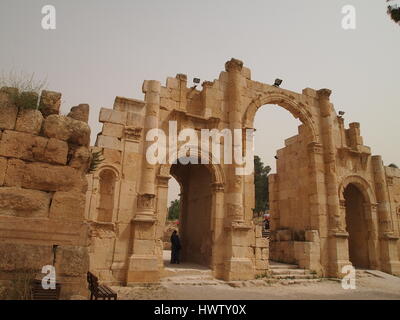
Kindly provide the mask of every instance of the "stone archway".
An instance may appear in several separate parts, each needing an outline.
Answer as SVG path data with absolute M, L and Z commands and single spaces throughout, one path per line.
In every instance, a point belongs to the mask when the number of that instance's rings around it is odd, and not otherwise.
M 341 209 L 340 213 L 343 229 L 348 233 L 348 258 L 353 266 L 361 268 L 377 269 L 379 265 L 377 242 L 376 239 L 378 233 L 375 196 L 368 182 L 359 176 L 349 176 L 340 184 L 339 194 Z
M 303 102 L 298 99 L 293 95 L 287 94 L 284 90 L 278 89 L 274 89 L 258 95 L 258 97 L 251 102 L 247 108 L 242 120 L 244 128 L 253 128 L 254 124 L 254 120 L 258 109 L 263 106 L 268 104 L 277 105 L 289 111 L 295 118 L 300 120 L 307 128 L 309 131 L 311 136 L 311 140 L 317 143 L 319 142 L 319 136 L 317 128 L 312 115 L 305 105 L 305 102 Z
M 178 181 L 181 186 L 179 228 L 182 246 L 181 259 L 182 262 L 192 262 L 212 268 L 212 232 L 211 228 L 212 218 L 212 176 L 208 169 L 203 165 L 183 165 L 178 163 L 171 166 L 171 175 Z
M 346 230 L 349 235 L 348 241 L 349 251 L 349 259 L 353 266 L 361 268 L 370 268 L 370 260 L 368 250 L 368 238 L 369 240 L 368 223 L 366 218 L 365 205 L 365 200 L 361 191 L 353 184 L 349 184 L 344 191 L 345 204 L 346 208 L 345 210 Z
M 99 174 L 99 202 L 97 220 L 99 222 L 112 222 L 113 220 L 114 207 L 115 197 L 116 181 L 117 177 L 113 170 L 107 169 L 102 169 Z
M 269 87 L 248 105 L 242 119 L 243 125 L 247 128 L 254 128 L 254 121 L 257 111 L 262 107 L 269 105 L 275 105 L 284 109 L 290 113 L 289 117 L 292 116 L 302 122 L 298 129 L 298 134 L 285 140 L 285 147 L 277 151 L 277 173 L 269 175 L 270 224 L 271 236 L 269 245 L 270 251 L 270 260 L 298 264 L 306 268 L 311 268 L 318 272 L 322 269 L 319 254 L 320 248 L 318 243 L 306 243 L 306 238 L 310 234 L 318 234 L 320 226 L 318 215 L 322 207 L 314 202 L 317 181 L 325 178 L 323 172 L 315 170 L 317 163 L 321 157 L 323 150 L 320 140 L 318 126 L 316 119 L 303 96 L 288 93 L 283 89 Z M 304 253 L 310 250 L 307 246 L 314 250 L 313 260 Z M 253 177 L 249 177 L 248 181 L 253 185 Z M 293 249 L 295 244 L 298 250 Z
M 159 223 L 158 228 L 157 237 L 161 239 L 166 221 L 167 207 L 168 181 L 172 175 L 178 182 L 181 188 L 181 218 L 179 224 L 179 231 L 183 245 L 182 254 L 182 261 L 196 263 L 210 268 L 216 277 L 223 273 L 224 255 L 224 248 L 223 221 L 225 213 L 223 202 L 223 195 L 225 182 L 223 170 L 219 164 L 212 164 L 212 158 L 210 154 L 205 154 L 198 151 L 199 164 L 207 158 L 210 164 L 181 165 L 178 160 L 183 155 L 175 152 L 177 159 L 169 162 L 177 162 L 174 164 L 165 164 L 160 166 L 158 172 L 158 191 L 159 198 L 158 219 Z

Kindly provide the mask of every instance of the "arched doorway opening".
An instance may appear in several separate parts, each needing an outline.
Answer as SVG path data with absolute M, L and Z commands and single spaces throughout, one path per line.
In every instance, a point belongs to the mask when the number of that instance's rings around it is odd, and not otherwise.
M 368 225 L 366 218 L 365 207 L 366 200 L 358 187 L 351 183 L 345 187 L 343 194 L 345 201 L 345 211 L 346 229 L 349 235 L 348 243 L 349 249 L 349 258 L 353 266 L 360 268 L 369 268 L 371 267 L 368 249 L 368 242 L 369 238 Z
M 164 249 L 170 249 L 169 241 L 173 230 L 177 230 L 181 241 L 182 248 L 180 254 L 180 261 L 184 264 L 193 264 L 200 265 L 207 268 L 212 268 L 213 258 L 213 239 L 212 226 L 213 204 L 213 194 L 212 185 L 215 178 L 210 165 L 200 164 L 200 158 L 197 164 L 183 164 L 178 160 L 176 164 L 171 165 L 169 172 L 171 177 L 168 187 L 168 199 L 169 205 L 167 215 L 167 222 L 164 235 Z M 170 252 L 164 251 L 164 264 L 169 266 L 170 258 Z M 179 204 L 178 216 L 171 206 Z M 183 163 L 187 163 L 186 159 Z
M 289 263 L 296 263 L 295 257 L 290 254 L 288 241 L 294 240 L 288 237 L 279 242 L 272 242 L 277 238 L 275 234 L 281 229 L 292 230 L 302 230 L 304 226 L 300 225 L 304 211 L 298 203 L 302 200 L 297 196 L 301 192 L 300 188 L 302 181 L 306 184 L 307 179 L 300 164 L 306 150 L 303 138 L 299 136 L 301 121 L 297 119 L 287 110 L 277 105 L 268 104 L 258 109 L 254 117 L 255 139 L 255 171 L 254 180 L 255 198 L 253 222 L 263 226 L 263 236 L 270 239 L 269 252 L 270 260 Z M 275 188 L 280 188 L 280 199 L 275 198 L 276 192 Z M 290 182 L 296 175 L 296 184 Z M 276 183 L 274 188 L 274 179 Z
M 184 165 L 179 163 L 172 165 L 170 173 L 179 183 L 181 187 L 179 224 L 178 227 L 182 245 L 181 256 L 182 262 L 190 262 L 199 264 L 207 267 L 211 265 L 212 251 L 211 223 L 212 201 L 212 195 L 211 188 L 212 178 L 208 169 L 205 165 L 195 164 L 190 164 Z

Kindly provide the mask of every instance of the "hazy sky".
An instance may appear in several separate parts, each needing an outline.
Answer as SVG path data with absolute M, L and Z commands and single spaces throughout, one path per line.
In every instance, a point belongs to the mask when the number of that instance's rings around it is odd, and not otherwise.
M 282 87 L 299 92 L 305 87 L 333 89 L 332 100 L 337 110 L 345 111 L 346 122 L 360 121 L 365 144 L 371 146 L 374 154 L 381 154 L 386 164 L 393 162 L 400 165 L 399 132 L 400 116 L 399 87 L 400 27 L 387 17 L 385 0 L 354 0 L 240 1 L 176 0 L 172 1 L 96 0 L 0 0 L 0 70 L 34 72 L 39 79 L 47 77 L 50 90 L 63 92 L 62 112 L 67 113 L 70 107 L 82 103 L 90 103 L 91 109 L 92 144 L 100 127 L 97 121 L 99 108 L 112 106 L 115 95 L 143 99 L 141 88 L 144 79 L 165 81 L 166 77 L 182 73 L 205 80 L 214 80 L 224 68 L 224 63 L 232 57 L 240 59 L 251 69 L 253 80 L 272 83 L 277 76 L 284 80 Z M 276 149 L 283 147 L 283 140 L 297 133 L 297 123 L 286 110 L 266 106 L 256 114 L 256 153 L 261 155 L 264 162 L 273 166 Z M 56 30 L 46 31 L 41 28 L 42 7 L 48 3 L 56 7 Z M 343 6 L 349 4 L 356 8 L 356 30 L 343 30 L 341 24 Z

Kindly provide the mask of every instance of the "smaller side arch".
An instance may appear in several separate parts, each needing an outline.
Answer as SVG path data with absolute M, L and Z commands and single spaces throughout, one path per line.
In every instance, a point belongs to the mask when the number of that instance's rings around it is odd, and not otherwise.
M 116 180 L 117 182 L 120 178 L 120 175 L 119 168 L 113 165 L 109 164 L 106 164 L 99 166 L 99 168 L 95 171 L 94 176 L 95 178 L 99 178 L 100 175 L 102 171 L 106 170 L 110 170 L 111 171 L 115 174 Z
M 110 223 L 114 221 L 115 217 L 116 200 L 118 197 L 118 186 L 119 174 L 118 170 L 114 167 L 109 165 L 105 165 L 100 168 L 96 173 L 97 178 L 98 182 L 98 186 L 97 213 L 96 221 Z
M 349 184 L 352 184 L 356 186 L 363 195 L 366 202 L 372 205 L 373 205 L 377 203 L 375 195 L 370 185 L 365 179 L 360 176 L 356 175 L 351 175 L 343 179 L 339 187 L 339 197 L 340 201 L 344 201 L 344 192 L 346 188 Z

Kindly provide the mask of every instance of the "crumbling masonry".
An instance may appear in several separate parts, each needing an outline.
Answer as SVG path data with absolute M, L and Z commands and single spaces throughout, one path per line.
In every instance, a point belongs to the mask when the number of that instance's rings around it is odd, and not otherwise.
M 43 90 L 40 100 L 41 110 L 18 108 L 14 100 L 19 93 L 14 88 L 1 88 L 0 93 L 0 280 L 0 286 L 14 290 L 21 279 L 30 280 L 31 276 L 40 279 L 49 274 L 41 272 L 44 266 L 54 266 L 56 271 L 56 281 L 62 285 L 61 298 L 69 298 L 73 295 L 87 296 L 86 274 L 89 268 L 88 243 L 88 227 L 84 220 L 85 196 L 87 189 L 86 173 L 90 162 L 89 144 L 90 140 L 90 129 L 87 123 L 89 108 L 86 104 L 72 108 L 68 116 L 59 115 L 61 94 Z M 29 93 L 35 104 L 39 101 L 37 95 Z M 30 282 L 25 282 L 26 288 L 19 289 L 29 289 Z

